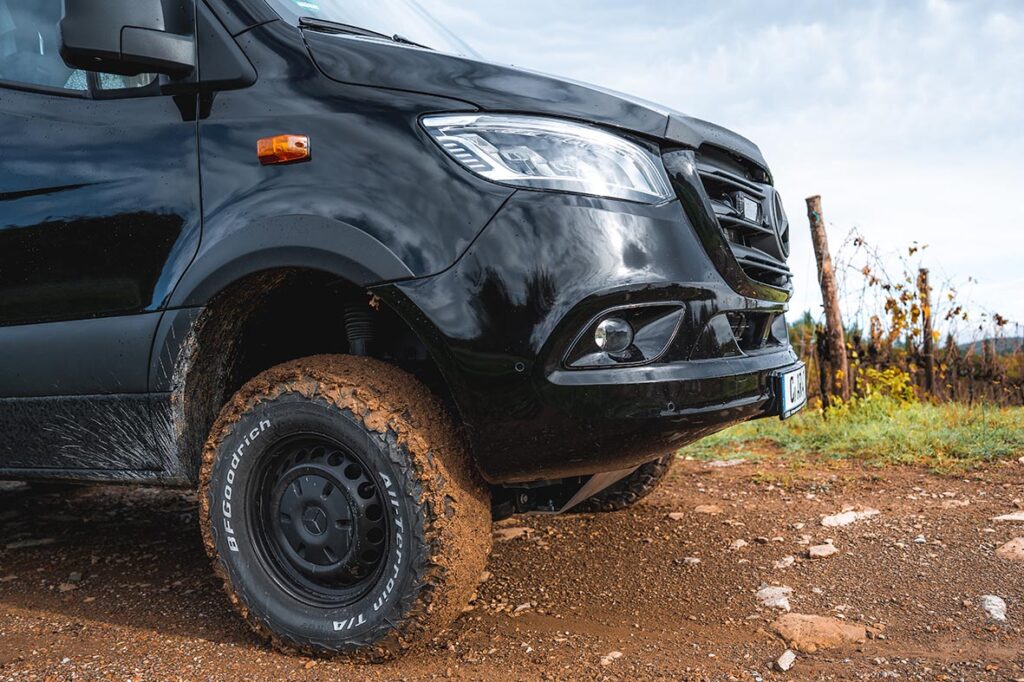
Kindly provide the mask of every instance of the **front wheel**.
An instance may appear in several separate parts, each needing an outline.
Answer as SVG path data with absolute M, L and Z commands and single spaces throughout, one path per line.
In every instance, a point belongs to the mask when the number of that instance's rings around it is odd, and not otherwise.
M 264 373 L 244 386 L 223 410 L 206 445 L 201 479 L 205 541 L 234 604 L 252 628 L 281 647 L 315 653 L 392 653 L 436 636 L 450 625 L 468 602 L 484 569 L 490 548 L 490 509 L 487 490 L 478 479 L 442 406 L 419 382 L 396 368 L 366 358 L 323 356 L 288 363 Z

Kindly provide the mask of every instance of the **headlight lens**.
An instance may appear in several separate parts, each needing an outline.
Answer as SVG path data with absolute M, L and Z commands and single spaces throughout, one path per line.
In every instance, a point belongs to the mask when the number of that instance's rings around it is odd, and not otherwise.
M 628 200 L 652 204 L 664 203 L 674 197 L 662 162 L 657 155 L 624 138 L 591 126 L 541 117 L 501 115 L 443 115 L 424 118 L 424 127 L 449 155 L 469 170 L 491 181 L 519 186 Z

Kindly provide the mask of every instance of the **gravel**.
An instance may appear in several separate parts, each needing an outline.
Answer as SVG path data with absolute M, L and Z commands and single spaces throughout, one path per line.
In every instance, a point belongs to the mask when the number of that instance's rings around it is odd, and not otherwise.
M 773 680 L 785 677 L 814 680 L 1024 680 L 1024 637 L 1014 603 L 1024 592 L 1024 571 L 995 552 L 1018 534 L 990 521 L 1024 498 L 1019 465 L 990 465 L 966 474 L 940 476 L 910 466 L 881 470 L 843 462 L 814 461 L 806 468 L 769 460 L 723 468 L 707 468 L 699 462 L 678 462 L 661 489 L 634 508 L 619 513 L 515 518 L 494 527 L 510 539 L 497 543 L 475 600 L 453 629 L 426 648 L 381 666 L 287 655 L 269 649 L 238 620 L 214 575 L 198 535 L 196 497 L 188 492 L 94 488 L 63 497 L 33 495 L 21 486 L 0 487 L 0 547 L 45 538 L 52 542 L 0 551 L 0 680 L 209 680 L 213 682 L 433 679 Z M 770 627 L 787 614 L 828 618 L 867 632 L 866 640 L 802 654 L 788 674 L 774 669 L 781 651 L 794 648 Z M 842 551 L 824 561 L 797 560 L 780 573 L 773 566 L 786 556 L 801 557 L 825 538 L 802 538 L 830 515 L 873 509 L 880 514 L 829 531 Z M 761 587 L 792 588 L 785 598 L 798 614 L 764 606 L 755 596 Z M 1007 620 L 992 621 L 980 595 L 1003 595 Z M 714 504 L 728 511 L 718 515 L 692 513 L 697 506 Z M 737 538 L 749 543 L 739 552 L 728 549 Z M 969 506 L 942 506 L 949 499 L 969 501 Z M 686 510 L 684 519 L 669 521 L 668 514 Z M 922 534 L 928 544 L 910 542 Z

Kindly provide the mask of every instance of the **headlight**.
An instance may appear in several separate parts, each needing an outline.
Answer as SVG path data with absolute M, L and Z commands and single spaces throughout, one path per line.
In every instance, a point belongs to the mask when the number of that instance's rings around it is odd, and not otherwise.
M 547 118 L 509 115 L 442 115 L 428 117 L 423 120 L 425 128 L 447 153 L 467 169 L 491 181 L 518 186 L 629 200 L 652 204 L 664 203 L 674 197 L 663 165 L 657 155 L 626 139 L 591 126 Z

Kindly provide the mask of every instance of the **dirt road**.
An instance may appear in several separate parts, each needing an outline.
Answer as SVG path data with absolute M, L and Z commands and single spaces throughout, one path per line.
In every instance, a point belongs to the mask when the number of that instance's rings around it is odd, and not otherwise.
M 194 497 L 180 493 L 96 488 L 65 496 L 41 495 L 18 485 L 0 487 L 0 680 L 156 680 L 517 679 L 833 679 L 1024 680 L 1024 564 L 998 557 L 995 550 L 1024 531 L 1024 524 L 991 520 L 1024 505 L 1024 464 L 995 465 L 968 475 L 938 477 L 916 469 L 874 470 L 843 464 L 794 469 L 780 463 L 718 467 L 679 461 L 665 487 L 634 510 L 616 514 L 517 519 L 495 526 L 500 537 L 477 601 L 451 635 L 429 649 L 385 665 L 354 666 L 341 661 L 313 661 L 272 652 L 252 638 L 230 608 L 210 570 L 199 539 Z M 799 656 L 788 674 L 771 668 L 788 646 L 770 627 L 785 610 L 763 606 L 756 593 L 763 586 L 789 587 L 792 612 L 833 617 L 868 628 L 866 641 Z M 850 508 L 881 512 L 841 527 L 823 527 L 822 518 Z M 1000 596 L 1008 606 L 1006 623 L 993 622 L 983 607 L 984 595 Z M 838 553 L 820 560 L 807 559 L 808 549 L 831 539 Z

